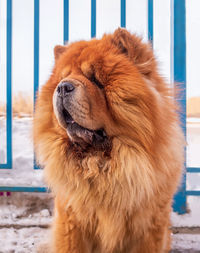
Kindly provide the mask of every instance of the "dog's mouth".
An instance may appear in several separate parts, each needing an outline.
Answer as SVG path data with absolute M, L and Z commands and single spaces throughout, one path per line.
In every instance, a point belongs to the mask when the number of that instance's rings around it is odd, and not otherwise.
M 74 141 L 80 143 L 83 141 L 91 145 L 94 143 L 99 143 L 104 142 L 105 139 L 107 139 L 107 136 L 104 130 L 104 129 L 93 130 L 85 128 L 81 126 L 76 122 L 75 122 L 70 114 L 67 110 L 63 109 L 63 116 L 67 126 L 66 128 L 70 138 Z
M 59 121 L 64 128 L 65 128 L 70 139 L 73 144 L 80 147 L 85 150 L 88 149 L 88 151 L 91 147 L 96 150 L 106 150 L 110 142 L 108 137 L 104 129 L 100 129 L 94 130 L 86 128 L 80 125 L 76 122 L 74 120 L 70 113 L 63 107 L 58 113 Z

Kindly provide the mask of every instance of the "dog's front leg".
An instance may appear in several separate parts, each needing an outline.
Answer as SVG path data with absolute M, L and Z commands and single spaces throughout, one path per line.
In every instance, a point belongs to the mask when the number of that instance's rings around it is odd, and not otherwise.
M 90 251 L 89 246 L 84 238 L 84 236 L 76 219 L 70 207 L 66 210 L 64 203 L 57 197 L 55 201 L 55 214 L 53 226 L 53 230 L 52 247 L 52 252 L 55 253 L 89 253 Z

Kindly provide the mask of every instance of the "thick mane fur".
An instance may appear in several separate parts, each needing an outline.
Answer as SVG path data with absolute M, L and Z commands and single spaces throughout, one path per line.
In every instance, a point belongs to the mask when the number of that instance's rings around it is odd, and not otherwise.
M 119 59 L 123 59 L 125 53 L 128 61 L 135 64 L 135 75 L 132 75 L 133 68 L 117 69 L 117 83 L 114 88 L 108 85 L 105 89 L 108 105 L 111 113 L 122 130 L 119 135 L 113 135 L 110 157 L 105 157 L 102 151 L 97 151 L 87 155 L 82 159 L 77 159 L 71 149 L 68 137 L 63 129 L 58 124 L 53 113 L 52 98 L 54 90 L 59 81 L 57 73 L 60 65 L 62 70 L 62 59 L 58 61 L 48 82 L 43 86 L 37 102 L 34 123 L 34 134 L 35 148 L 39 163 L 45 167 L 44 173 L 48 184 L 65 208 L 71 208 L 83 231 L 88 231 L 89 235 L 94 234 L 101 242 L 102 252 L 114 252 L 116 247 L 122 250 L 126 248 L 128 253 L 130 238 L 134 235 L 135 240 L 146 234 L 152 227 L 169 226 L 169 221 L 168 217 L 171 209 L 171 199 L 179 183 L 183 158 L 183 151 L 184 141 L 179 124 L 173 99 L 164 81 L 157 72 L 156 62 L 151 50 L 135 36 L 127 34 L 126 30 L 120 30 L 112 35 L 105 35 L 103 39 L 105 44 L 114 45 L 114 51 L 119 50 L 122 54 Z M 158 213 L 162 213 L 160 220 L 154 219 Z M 132 82 L 138 82 L 138 86 L 133 86 Z M 136 81 L 138 73 L 142 77 Z M 142 246 L 134 246 L 136 251 Z M 126 89 L 123 88 L 123 83 L 126 83 Z

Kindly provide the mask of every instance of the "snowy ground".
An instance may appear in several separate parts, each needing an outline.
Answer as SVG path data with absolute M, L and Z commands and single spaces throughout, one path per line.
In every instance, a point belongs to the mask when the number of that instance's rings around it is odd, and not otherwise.
M 49 230 L 49 225 L 52 219 L 52 199 L 50 194 L 11 193 L 11 196 L 0 196 L 0 253 L 24 253 L 35 252 L 36 245 L 40 242 L 46 240 Z M 31 140 L 31 131 L 32 119 L 28 118 L 14 119 L 13 124 L 13 170 L 0 170 L 0 186 L 45 186 L 42 177 L 42 170 L 33 170 L 33 146 Z M 174 213 L 172 215 L 173 226 L 178 227 L 191 227 L 188 229 L 182 228 L 176 231 L 179 233 L 173 234 L 173 252 L 200 252 L 200 229 L 196 227 L 200 227 L 200 197 L 196 197 L 192 196 L 187 198 L 188 202 L 189 213 L 181 216 Z M 199 154 L 200 146 L 200 123 L 190 121 L 188 125 L 187 140 L 188 144 L 187 153 L 187 166 L 193 167 L 197 166 L 200 167 L 200 158 Z M 0 163 L 6 162 L 6 143 L 5 120 L 0 117 Z M 200 190 L 200 174 L 194 173 L 192 174 L 187 174 L 187 190 Z
M 5 195 L 0 197 L 0 253 L 25 253 L 36 252 L 36 249 L 40 243 L 46 242 L 50 236 L 50 225 L 52 221 L 52 217 L 53 203 L 51 194 L 35 193 L 32 194 L 28 193 L 11 193 L 11 197 Z M 173 241 L 172 240 L 173 252 L 182 252 L 186 253 L 193 252 L 200 252 L 200 228 L 177 228 L 173 230 L 174 234 L 172 235 Z
M 13 121 L 13 129 L 12 133 L 13 147 L 13 170 L 0 170 L 0 186 L 11 186 L 13 185 L 18 186 L 43 186 L 44 184 L 42 178 L 42 170 L 33 170 L 33 155 L 32 132 L 32 118 L 15 118 Z M 4 118 L 0 118 L 0 163 L 6 162 L 6 123 Z
M 31 227 L 29 228 L 23 228 L 19 229 L 11 228 L 10 229 L 4 228 L 0 229 L 0 236 L 2 239 L 2 243 L 0 240 L 0 253 L 32 253 L 36 252 L 36 249 L 41 242 L 42 241 L 46 240 L 47 237 L 49 233 L 49 229 L 42 228 L 36 227 Z M 186 234 L 176 234 L 174 235 L 173 236 L 173 250 L 170 252 L 177 253 L 195 253 L 200 252 L 200 235 L 191 235 L 193 236 Z
M 26 253 L 35 252 L 38 244 L 45 241 L 48 236 L 49 225 L 51 224 L 52 218 L 53 203 L 52 198 L 50 194 L 36 193 L 31 194 L 29 193 L 11 193 L 10 197 L 5 195 L 0 197 L 0 253 Z

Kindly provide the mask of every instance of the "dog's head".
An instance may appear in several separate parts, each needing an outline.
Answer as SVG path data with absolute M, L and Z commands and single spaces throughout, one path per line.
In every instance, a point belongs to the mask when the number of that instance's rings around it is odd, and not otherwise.
M 55 116 L 60 127 L 65 131 L 69 138 L 71 143 L 85 151 L 110 149 L 112 145 L 112 139 L 116 137 L 131 145 L 140 142 L 145 146 L 152 141 L 153 134 L 153 120 L 155 116 L 154 112 L 157 105 L 154 98 L 160 87 L 156 83 L 157 74 L 156 69 L 156 65 L 150 45 L 142 43 L 141 39 L 124 29 L 117 29 L 113 35 L 106 35 L 100 40 L 94 39 L 88 42 L 84 41 L 77 42 L 66 46 L 56 46 L 54 50 L 55 58 L 55 68 L 53 74 L 54 79 L 53 102 L 53 107 Z

